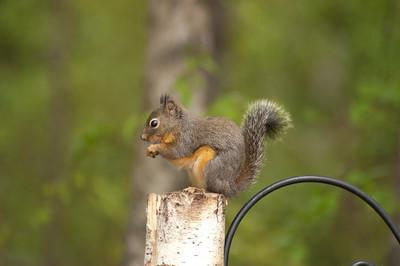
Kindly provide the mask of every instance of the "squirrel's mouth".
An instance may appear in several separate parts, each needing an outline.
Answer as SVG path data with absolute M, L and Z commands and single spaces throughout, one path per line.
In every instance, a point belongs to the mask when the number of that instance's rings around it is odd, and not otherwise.
M 150 135 L 146 137 L 146 141 L 150 142 L 152 144 L 157 144 L 161 143 L 162 137 L 163 136 L 155 135 Z

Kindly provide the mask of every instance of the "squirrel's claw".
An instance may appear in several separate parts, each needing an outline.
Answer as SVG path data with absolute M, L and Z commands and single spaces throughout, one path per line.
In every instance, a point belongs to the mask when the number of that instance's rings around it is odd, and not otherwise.
M 154 145 L 150 145 L 147 149 L 146 151 L 146 155 L 150 157 L 154 158 L 159 154 L 158 150 L 156 150 Z

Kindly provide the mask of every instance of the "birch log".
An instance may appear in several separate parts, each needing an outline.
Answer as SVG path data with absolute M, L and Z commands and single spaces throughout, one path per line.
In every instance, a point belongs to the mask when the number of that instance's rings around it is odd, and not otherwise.
M 146 231 L 145 266 L 168 265 L 182 266 L 189 265 L 194 266 L 223 265 L 223 253 L 225 226 L 225 209 L 226 201 L 223 195 L 212 193 L 205 193 L 204 191 L 194 188 L 188 188 L 182 191 L 167 193 L 162 195 L 150 194 L 148 198 Z

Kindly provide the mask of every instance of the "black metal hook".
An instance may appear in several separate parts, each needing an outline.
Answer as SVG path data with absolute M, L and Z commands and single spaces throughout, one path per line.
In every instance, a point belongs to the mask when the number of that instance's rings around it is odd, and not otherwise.
M 260 200 L 274 191 L 287 186 L 300 183 L 321 183 L 341 188 L 357 196 L 366 203 L 379 215 L 389 228 L 399 244 L 400 246 L 400 232 L 399 230 L 384 209 L 373 199 L 364 192 L 356 187 L 345 182 L 334 178 L 319 176 L 299 176 L 297 177 L 291 177 L 276 182 L 264 188 L 251 198 L 240 210 L 233 220 L 226 234 L 224 252 L 224 265 L 228 266 L 228 260 L 230 247 L 234 236 L 241 221 L 251 208 Z M 353 266 L 373 266 L 373 264 L 362 261 L 358 261 L 353 264 Z

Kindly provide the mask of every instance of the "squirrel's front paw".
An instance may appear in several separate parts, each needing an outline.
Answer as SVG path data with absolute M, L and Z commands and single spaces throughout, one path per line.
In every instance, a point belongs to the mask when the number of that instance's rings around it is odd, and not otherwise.
M 159 153 L 158 149 L 157 151 L 157 146 L 155 145 L 151 145 L 147 148 L 146 153 L 146 155 L 150 157 L 155 158 Z

